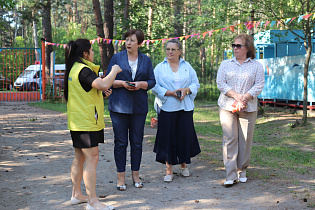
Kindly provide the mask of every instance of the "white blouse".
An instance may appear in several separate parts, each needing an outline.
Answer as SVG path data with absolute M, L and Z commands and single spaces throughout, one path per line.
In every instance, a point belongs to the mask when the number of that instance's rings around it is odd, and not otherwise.
M 134 81 L 135 76 L 137 71 L 138 59 L 136 61 L 132 61 L 128 60 L 129 64 L 130 68 L 131 67 L 132 78 Z
M 174 73 L 175 85 L 176 89 L 179 89 L 181 85 L 181 81 L 179 71 L 175 72 L 172 73 Z

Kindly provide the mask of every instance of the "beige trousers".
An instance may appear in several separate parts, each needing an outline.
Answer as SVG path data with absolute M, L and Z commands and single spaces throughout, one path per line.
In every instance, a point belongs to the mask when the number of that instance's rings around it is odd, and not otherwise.
M 246 169 L 249 165 L 250 160 L 252 143 L 255 125 L 255 123 L 257 116 L 257 112 L 239 112 L 233 113 L 229 111 L 220 108 L 220 120 L 223 132 L 223 157 L 226 173 L 226 180 L 238 180 L 238 169 L 240 173 L 239 176 L 243 178 L 246 177 Z

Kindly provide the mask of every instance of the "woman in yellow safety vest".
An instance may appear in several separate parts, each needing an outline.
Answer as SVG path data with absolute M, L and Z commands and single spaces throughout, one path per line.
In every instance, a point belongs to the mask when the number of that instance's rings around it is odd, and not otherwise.
M 78 39 L 75 41 L 70 41 L 67 45 L 65 53 L 66 72 L 65 75 L 64 96 L 67 103 L 68 125 L 73 143 L 75 154 L 71 167 L 71 176 L 73 187 L 71 200 L 70 201 L 72 205 L 87 202 L 87 209 L 114 209 L 114 207 L 100 203 L 96 195 L 96 169 L 99 156 L 98 147 L 98 143 L 104 143 L 104 106 L 102 93 L 104 90 L 107 97 L 111 94 L 110 88 L 115 79 L 117 74 L 123 70 L 117 65 L 113 66 L 110 74 L 103 78 L 98 76 L 100 66 L 93 64 L 93 58 L 94 52 L 89 40 L 85 39 Z M 80 188 L 82 177 L 86 188 L 87 196 L 83 195 Z

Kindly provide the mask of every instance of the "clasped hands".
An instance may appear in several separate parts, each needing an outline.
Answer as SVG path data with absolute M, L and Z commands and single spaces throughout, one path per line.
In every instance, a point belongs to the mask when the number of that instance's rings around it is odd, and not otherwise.
M 250 100 L 251 96 L 247 94 L 243 95 L 242 94 L 238 94 L 235 98 L 236 101 L 232 104 L 233 108 L 232 110 L 233 114 L 235 112 L 244 110 L 247 106 L 248 101 Z
M 187 94 L 187 92 L 188 92 L 190 91 L 186 89 L 188 88 L 180 88 L 178 89 L 177 89 L 173 91 L 172 92 L 172 96 L 173 96 L 179 99 L 179 100 L 183 100 Z M 181 93 L 181 97 L 178 97 L 177 91 L 180 91 Z

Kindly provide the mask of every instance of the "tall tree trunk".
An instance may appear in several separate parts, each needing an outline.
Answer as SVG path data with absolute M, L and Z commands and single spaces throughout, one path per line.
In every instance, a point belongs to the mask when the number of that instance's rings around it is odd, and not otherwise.
M 125 39 L 124 34 L 129 28 L 128 17 L 129 19 L 129 0 L 125 0 L 124 3 L 124 16 L 123 20 L 122 37 L 123 41 Z M 122 45 L 121 47 L 121 51 L 125 49 L 125 45 Z
M 79 14 L 77 4 L 77 0 L 73 0 L 73 22 L 79 23 Z
M 303 111 L 302 124 L 305 125 L 307 121 L 307 107 L 308 99 L 307 101 L 308 89 L 308 73 L 310 60 L 312 52 L 312 37 L 310 19 L 309 17 L 307 20 L 303 20 L 303 22 L 305 22 L 304 28 L 305 38 L 304 42 L 304 46 L 306 50 L 306 57 L 304 65 L 304 87 L 303 106 Z M 307 14 L 309 14 L 311 9 L 310 4 L 310 0 L 306 0 L 306 8 Z
M 203 43 L 204 39 L 200 39 L 200 41 L 201 47 L 199 52 L 200 56 L 201 68 L 202 78 L 202 82 L 204 86 L 207 82 L 207 80 L 205 70 L 206 69 L 205 66 L 206 61 L 205 48 L 203 45 Z M 202 16 L 201 7 L 202 7 L 201 2 L 203 0 L 198 0 L 199 16 Z M 205 91 L 203 92 L 204 96 L 202 97 L 206 98 L 207 96 L 207 92 Z M 202 24 L 203 27 L 206 25 Z
M 201 41 L 200 45 L 201 44 L 200 52 L 201 66 L 202 78 L 206 79 L 205 76 L 205 58 L 206 60 L 205 53 L 205 47 L 201 45 L 203 45 L 203 39 L 199 39 L 201 40 L 200 43 Z M 202 16 L 201 7 L 201 0 L 198 0 L 199 12 L 199 16 Z M 203 25 L 204 27 L 204 24 Z
M 254 17 L 254 13 L 255 13 L 254 9 L 253 9 L 250 11 L 251 17 L 250 15 L 250 20 L 252 23 L 253 25 Z M 256 27 L 252 27 L 249 31 L 249 35 L 253 37 L 254 37 L 254 32 L 255 34 L 254 29 Z M 251 8 L 253 8 L 253 7 L 254 6 L 250 5 Z M 252 4 L 251 2 L 250 4 Z
M 97 34 L 98 38 L 105 38 L 103 27 L 103 22 L 101 13 L 100 4 L 99 0 L 94 0 L 92 1 L 93 5 L 93 9 L 95 17 L 95 22 Z M 101 63 L 102 69 L 103 71 L 107 69 L 107 66 L 105 69 L 105 56 L 106 52 L 105 48 L 105 44 L 104 44 L 102 39 L 98 42 L 101 59 Z
M 181 10 L 182 6 L 182 1 L 180 0 L 175 0 L 174 3 L 174 36 L 177 37 L 181 36 L 182 34 L 182 27 L 180 19 Z
M 37 28 L 37 25 L 35 20 L 33 18 L 33 33 L 35 48 L 36 48 L 40 47 L 38 45 Z M 36 60 L 37 61 L 41 60 L 40 59 L 40 57 L 37 50 L 35 50 Z M 33 11 L 32 14 L 34 15 Z
M 15 23 L 19 22 L 18 21 L 17 10 L 14 10 L 14 19 Z M 16 23 L 14 27 L 15 28 L 15 32 L 14 39 L 15 40 L 17 36 L 17 25 Z
M 114 27 L 113 36 L 115 36 L 116 38 L 117 32 L 117 24 L 115 24 Z M 118 53 L 118 45 L 114 45 L 114 53 Z M 115 15 L 114 16 L 113 14 L 113 21 L 116 22 Z M 116 12 L 114 9 L 114 14 L 117 13 Z M 106 20 L 106 17 L 105 18 Z
M 104 34 L 106 39 L 113 39 L 113 35 L 114 21 L 113 22 L 114 14 L 114 1 L 112 0 L 104 0 L 104 9 L 105 7 L 104 14 L 104 24 L 105 22 L 104 29 Z M 105 47 L 106 52 L 105 55 L 105 59 L 104 70 L 106 71 L 108 67 L 108 65 L 114 53 L 114 49 L 113 44 L 111 41 L 110 45 L 107 41 Z
M 51 19 L 51 0 L 46 0 L 48 1 L 43 1 L 42 18 L 43 36 L 44 39 L 49 42 L 52 42 L 52 38 Z M 45 57 L 46 61 L 45 66 L 45 70 L 47 75 L 50 75 L 50 54 L 53 50 L 51 45 L 47 45 L 46 48 Z
M 148 39 L 151 39 L 152 33 L 152 25 L 153 15 L 153 11 L 152 7 L 154 7 L 154 1 L 152 1 L 152 5 L 149 6 L 148 17 Z
M 84 1 L 86 0 L 82 0 L 81 11 L 81 22 L 80 20 L 81 24 L 81 34 L 84 34 Z
M 311 36 L 309 36 L 308 39 L 308 43 L 309 47 L 308 47 L 305 61 L 304 66 L 304 88 L 303 105 L 303 111 L 302 124 L 305 125 L 307 121 L 307 107 L 308 99 L 307 101 L 308 89 L 308 74 L 309 64 L 311 56 L 312 50 Z
M 183 45 L 182 57 L 185 61 L 186 59 L 186 39 L 183 39 L 183 42 L 182 47 Z M 183 11 L 184 9 L 184 20 L 186 20 L 187 12 L 188 14 L 187 3 L 185 0 L 184 4 L 183 8 L 184 7 Z M 187 21 L 185 21 L 183 24 L 183 35 L 187 35 L 187 25 L 188 25 Z

